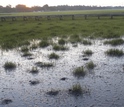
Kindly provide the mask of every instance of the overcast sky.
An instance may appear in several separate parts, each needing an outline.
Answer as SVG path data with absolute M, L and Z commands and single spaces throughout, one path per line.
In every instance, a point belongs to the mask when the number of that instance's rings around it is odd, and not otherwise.
M 105 6 L 124 6 L 124 0 L 73 0 L 75 1 L 71 0 L 0 0 L 0 5 L 5 6 L 9 4 L 13 6 L 13 7 L 18 4 L 24 4 L 28 6 L 28 7 L 35 6 L 42 6 L 46 4 L 50 5 L 48 6 L 64 5 L 90 5 Z

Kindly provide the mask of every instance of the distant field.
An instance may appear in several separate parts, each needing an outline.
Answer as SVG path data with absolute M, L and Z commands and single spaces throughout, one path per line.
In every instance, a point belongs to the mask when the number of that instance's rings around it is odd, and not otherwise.
M 24 45 L 28 40 L 37 39 L 46 39 L 56 37 L 62 37 L 66 38 L 70 36 L 77 38 L 76 34 L 77 35 L 83 38 L 83 37 L 98 38 L 110 38 L 119 37 L 124 35 L 124 18 L 123 16 L 121 17 L 115 17 L 114 19 L 110 19 L 110 17 L 102 17 L 99 19 L 96 17 L 88 17 L 88 19 L 86 20 L 82 17 L 78 17 L 74 20 L 73 21 L 71 17 L 64 18 L 63 20 L 59 20 L 58 18 L 50 19 L 52 20 L 43 19 L 36 21 L 33 19 L 27 21 L 23 21 L 22 19 L 15 21 L 10 21 L 0 22 L 0 44 L 1 48 L 13 48 Z M 45 12 L 25 13 L 13 13 L 7 15 L 37 15 L 59 14 L 75 14 L 102 13 L 115 13 L 113 12 L 121 13 L 124 11 L 122 10 L 98 10 L 90 11 L 86 10 L 88 11 L 76 11 L 56 12 Z M 0 14 L 2 15 L 6 15 L 8 14 Z
M 107 13 L 111 13 L 109 14 L 114 13 L 124 13 L 124 10 L 119 9 L 117 10 L 111 9 L 107 10 L 109 9 L 105 9 L 103 10 L 84 10 L 70 11 L 56 11 L 50 12 L 52 11 L 48 12 L 28 12 L 14 13 L 0 13 L 0 16 L 29 16 L 44 15 L 60 15 L 63 14 L 61 15 L 65 14 L 67 15 L 68 14 L 96 14 Z

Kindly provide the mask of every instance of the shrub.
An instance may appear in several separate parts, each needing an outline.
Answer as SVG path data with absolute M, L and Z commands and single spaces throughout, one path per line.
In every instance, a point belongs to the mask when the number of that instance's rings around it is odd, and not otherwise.
M 122 50 L 116 49 L 110 49 L 105 52 L 105 53 L 110 56 L 115 56 L 119 57 L 124 55 L 124 52 Z
M 12 62 L 7 62 L 4 64 L 4 68 L 7 69 L 15 69 L 16 68 L 16 64 Z
M 55 54 L 56 53 L 52 53 L 49 55 L 49 59 L 59 59 L 59 55 Z
M 86 75 L 86 71 L 85 71 L 83 66 L 76 68 L 73 72 L 73 74 L 74 76 L 79 78 L 80 77 L 84 77 Z

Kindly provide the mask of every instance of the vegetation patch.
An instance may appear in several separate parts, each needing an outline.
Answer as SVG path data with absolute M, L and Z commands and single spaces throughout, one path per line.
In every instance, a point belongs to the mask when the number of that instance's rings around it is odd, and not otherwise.
M 73 72 L 73 74 L 74 76 L 79 78 L 80 77 L 84 77 L 86 75 L 86 71 L 85 71 L 83 66 L 76 68 Z
M 91 41 L 87 40 L 83 40 L 82 43 L 82 44 L 87 45 L 91 45 L 92 44 Z
M 48 41 L 41 41 L 39 44 L 40 47 L 44 48 L 50 45 Z
M 40 83 L 39 80 L 31 80 L 29 81 L 30 85 L 36 85 Z
M 49 55 L 49 59 L 59 59 L 59 55 L 56 54 L 56 53 L 52 53 Z
M 22 56 L 25 57 L 31 56 L 33 55 L 29 52 L 24 52 Z
M 59 45 L 65 45 L 66 41 L 63 39 L 59 39 L 58 42 Z
M 2 100 L 1 104 L 4 105 L 5 105 L 9 104 L 13 102 L 11 99 L 6 99 Z
M 110 49 L 105 52 L 105 53 L 110 56 L 115 56 L 120 57 L 124 55 L 124 52 L 122 50 L 116 49 Z
M 30 49 L 26 46 L 22 46 L 24 47 L 21 47 L 21 52 L 28 52 L 29 50 Z
M 90 56 L 93 54 L 92 50 L 88 50 L 90 49 L 83 51 L 83 52 L 85 55 Z
M 53 50 L 58 51 L 63 51 L 68 50 L 68 48 L 64 46 L 56 45 L 54 45 L 53 48 Z
M 108 41 L 105 41 L 104 44 L 109 44 L 113 46 L 121 45 L 124 44 L 124 40 L 120 38 L 121 39 L 116 39 Z
M 94 68 L 96 65 L 91 61 L 87 63 L 86 66 L 88 69 L 94 69 Z
M 40 62 L 36 62 L 38 63 L 34 63 L 39 67 L 47 67 L 47 68 L 55 66 L 52 64 L 54 63 L 50 63 Z
M 31 68 L 30 73 L 35 74 L 37 74 L 39 72 L 37 68 L 38 67 L 32 67 L 32 70 Z
M 46 94 L 51 95 L 49 96 L 54 96 L 58 95 L 59 91 L 57 90 L 53 90 L 52 88 L 52 90 L 47 92 Z
M 7 70 L 11 69 L 15 69 L 16 68 L 16 64 L 12 62 L 7 62 L 4 64 L 4 68 Z

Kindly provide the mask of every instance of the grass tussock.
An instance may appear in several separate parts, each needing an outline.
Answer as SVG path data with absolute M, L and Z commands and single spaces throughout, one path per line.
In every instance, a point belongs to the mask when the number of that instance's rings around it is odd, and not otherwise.
M 88 50 L 90 49 L 83 51 L 83 52 L 85 55 L 90 56 L 93 54 L 92 50 Z
M 53 50 L 58 51 L 63 51 L 68 50 L 68 48 L 64 46 L 56 45 L 54 45 L 53 48 Z
M 24 52 L 22 56 L 25 57 L 32 56 L 32 53 L 28 52 Z
M 59 39 L 58 42 L 59 45 L 65 45 L 66 41 L 63 39 Z
M 87 45 L 92 45 L 91 41 L 87 40 L 83 40 L 82 43 L 82 44 Z
M 124 52 L 122 50 L 116 49 L 110 49 L 105 52 L 105 53 L 110 56 L 115 56 L 120 57 L 124 55 Z
M 91 61 L 87 63 L 86 66 L 88 69 L 94 69 L 95 65 L 96 66 L 93 62 L 94 61 Z
M 85 71 L 83 66 L 82 66 L 80 67 L 79 67 L 75 69 L 74 68 L 73 74 L 74 76 L 79 78 L 80 77 L 84 77 L 86 75 L 86 71 Z
M 11 69 L 15 69 L 16 68 L 16 64 L 12 62 L 7 62 L 4 64 L 4 68 L 8 70 Z
M 124 40 L 120 38 L 121 39 L 116 39 L 108 41 L 105 41 L 104 44 L 109 44 L 113 46 L 121 45 L 124 44 Z
M 40 47 L 43 48 L 44 48 L 50 45 L 51 44 L 47 41 L 41 41 L 39 44 Z
M 29 50 L 30 49 L 26 46 L 22 46 L 24 47 L 21 47 L 21 52 L 28 52 Z
M 38 63 L 35 63 L 38 67 L 45 68 L 43 67 L 47 68 L 55 66 L 52 64 L 54 63 L 50 63 L 40 62 L 36 62 Z
M 56 53 L 52 53 L 49 55 L 49 59 L 57 59 L 55 60 L 59 59 L 59 55 L 56 54 Z

